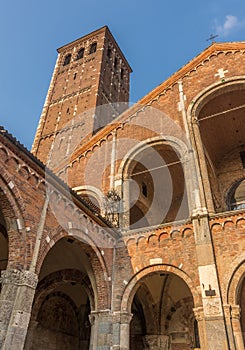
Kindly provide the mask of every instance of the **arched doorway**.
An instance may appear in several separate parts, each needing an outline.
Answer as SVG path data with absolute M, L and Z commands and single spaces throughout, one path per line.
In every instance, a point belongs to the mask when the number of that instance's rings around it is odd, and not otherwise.
M 154 272 L 146 276 L 139 281 L 134 295 L 131 307 L 131 311 L 133 315 L 130 327 L 130 350 L 143 349 L 189 350 L 199 346 L 199 339 L 197 327 L 193 311 L 194 303 L 191 292 L 185 281 L 178 276 L 172 273 L 171 272 Z
M 89 318 L 90 311 L 95 308 L 94 301 L 94 296 L 95 282 L 92 269 L 89 258 L 88 249 L 84 244 L 70 237 L 66 237 L 58 241 L 51 249 L 45 258 L 40 272 L 38 284 L 33 307 L 32 315 L 26 340 L 25 349 L 31 350 L 38 349 L 42 349 L 49 350 L 53 349 L 66 350 L 88 350 L 90 342 L 90 334 L 91 332 Z

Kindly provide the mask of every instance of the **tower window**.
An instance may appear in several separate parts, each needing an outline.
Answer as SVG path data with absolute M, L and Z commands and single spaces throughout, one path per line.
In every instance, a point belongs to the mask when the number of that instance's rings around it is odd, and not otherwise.
M 77 73 L 74 73 L 73 79 L 75 80 L 77 76 Z
M 240 151 L 240 156 L 243 167 L 245 170 L 245 151 L 241 152 Z
M 68 65 L 71 61 L 71 54 L 68 54 L 67 56 L 66 54 L 63 65 L 64 66 Z
M 92 43 L 89 50 L 89 54 L 95 53 L 97 49 L 97 42 L 93 42 L 95 43 Z
M 121 79 L 123 79 L 124 75 L 124 69 L 122 67 L 121 72 Z
M 78 60 L 84 57 L 84 48 L 82 48 L 78 51 L 77 55 L 76 60 Z
M 107 56 L 110 60 L 112 52 L 110 47 L 108 47 L 107 52 Z
M 147 187 L 145 183 L 143 181 L 142 186 L 142 194 L 145 196 L 143 197 L 147 197 L 148 193 L 147 192 Z
M 117 69 L 118 64 L 118 60 L 115 56 L 114 64 L 114 68 Z

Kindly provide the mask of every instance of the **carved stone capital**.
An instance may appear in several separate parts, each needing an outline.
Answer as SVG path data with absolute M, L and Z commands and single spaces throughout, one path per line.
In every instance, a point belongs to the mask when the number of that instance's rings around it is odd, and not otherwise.
M 89 319 L 92 326 L 96 321 L 108 321 L 111 323 L 129 324 L 131 320 L 133 315 L 131 313 L 123 312 L 112 312 L 109 310 L 105 310 L 101 311 L 92 311 L 90 315 L 89 314 Z
M 120 313 L 120 323 L 123 324 L 129 324 L 131 321 L 133 314 L 124 312 Z
M 203 307 L 196 307 L 198 308 L 193 308 L 194 315 L 196 319 L 198 322 L 203 320 L 204 318 L 204 312 Z
M 235 318 L 239 320 L 241 315 L 241 309 L 239 305 L 231 305 L 231 314 L 232 318 Z
M 10 284 L 18 286 L 24 285 L 22 286 L 27 286 L 34 289 L 36 288 L 38 282 L 38 278 L 37 274 L 34 273 L 27 270 L 26 270 L 7 269 L 9 270 L 3 270 L 1 273 L 1 277 L 0 282 L 1 282 L 3 286 L 9 284 Z

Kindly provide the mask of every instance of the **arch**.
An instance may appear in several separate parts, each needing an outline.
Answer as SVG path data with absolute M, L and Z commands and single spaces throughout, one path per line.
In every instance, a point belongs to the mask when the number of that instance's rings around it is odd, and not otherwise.
M 120 174 L 124 174 L 128 173 L 128 169 L 130 161 L 138 154 L 150 146 L 152 146 L 156 145 L 160 143 L 164 144 L 169 145 L 176 151 L 182 161 L 188 161 L 188 147 L 182 140 L 177 138 L 173 136 L 165 135 L 160 135 L 162 136 L 157 136 L 138 143 L 129 151 L 127 153 L 124 157 L 120 164 L 118 172 Z
M 192 280 L 184 271 L 177 268 L 171 265 L 162 264 L 155 265 L 149 266 L 141 270 L 134 275 L 130 280 L 125 288 L 122 296 L 121 307 L 121 311 L 130 313 L 130 310 L 135 292 L 137 290 L 139 281 L 151 274 L 158 273 L 158 272 L 165 273 L 171 273 L 181 278 L 185 282 L 189 289 L 193 297 L 195 307 L 201 306 L 201 298 L 196 287 L 195 286 Z
M 190 160 L 187 145 L 181 140 L 172 136 L 159 136 L 149 139 L 134 146 L 123 158 L 119 166 L 118 172 L 122 178 L 121 195 L 124 205 L 124 215 L 120 216 L 123 226 L 133 229 L 142 227 L 159 225 L 166 222 L 170 222 L 187 219 L 190 214 L 190 209 L 192 201 L 191 196 L 193 192 L 191 187 L 195 185 L 195 181 L 185 181 L 191 177 L 188 176 L 190 169 L 189 162 Z
M 85 185 L 81 186 L 78 186 L 73 188 L 73 189 L 77 194 L 83 198 L 88 198 L 89 205 L 90 203 L 98 212 L 103 213 L 104 211 L 104 196 L 102 192 L 97 188 L 93 186 L 89 185 Z
M 55 246 L 58 243 L 63 239 L 67 239 L 72 243 L 71 241 L 78 242 L 81 248 L 90 260 L 94 275 L 94 280 L 95 281 L 91 280 L 92 288 L 93 286 L 94 295 L 96 295 L 98 291 L 104 291 L 103 296 L 103 300 L 95 298 L 95 309 L 105 309 L 109 307 L 109 288 L 108 277 L 109 275 L 107 266 L 101 251 L 96 245 L 91 238 L 88 237 L 88 235 L 81 231 L 72 229 L 73 233 L 68 235 L 68 233 L 61 229 L 56 235 L 52 237 L 53 244 L 51 246 L 47 241 L 43 241 L 43 246 L 40 247 L 40 251 L 38 261 L 36 268 L 36 273 L 40 275 L 41 268 L 43 264 L 45 259 L 49 253 Z
M 38 283 L 36 291 L 35 301 L 33 306 L 32 313 L 32 318 L 36 320 L 38 313 L 39 309 L 42 304 L 47 296 L 52 293 L 54 289 L 58 288 L 65 280 L 67 283 L 80 283 L 85 289 L 89 299 L 91 307 L 91 310 L 95 310 L 95 303 L 93 290 L 87 277 L 85 274 L 78 270 L 72 269 L 67 269 L 51 273 Z
M 187 110 L 187 117 L 192 140 L 195 159 L 198 171 L 200 171 L 199 184 L 201 191 L 201 206 L 206 207 L 212 212 L 221 212 L 227 210 L 226 196 L 227 190 L 228 176 L 234 182 L 237 178 L 242 176 L 242 171 L 240 166 L 239 151 L 242 151 L 242 138 L 244 134 L 244 123 L 241 123 L 244 109 L 243 97 L 245 88 L 245 79 L 241 76 L 228 78 L 224 81 L 212 84 L 198 94 L 192 101 Z M 225 142 L 223 137 L 226 136 Z
M 28 263 L 27 260 L 27 254 L 25 240 L 26 239 L 25 232 L 25 227 L 24 220 L 22 214 L 22 210 L 24 210 L 24 206 L 18 190 L 13 183 L 11 187 L 11 180 L 8 185 L 5 179 L 9 179 L 9 176 L 2 170 L 0 177 L 0 210 L 2 214 L 2 218 L 1 222 L 2 232 L 6 238 L 6 240 L 2 235 L 2 243 L 7 244 L 8 248 L 7 258 L 5 257 L 6 253 L 4 253 L 4 258 L 2 259 L 7 259 L 7 265 L 3 264 L 4 268 L 26 268 Z M 19 243 L 17 247 L 15 243 L 17 238 L 18 236 Z
M 243 209 L 245 208 L 245 177 L 242 177 L 244 178 L 238 180 L 234 183 L 233 184 L 227 192 L 226 199 L 227 206 L 228 210 L 232 210 Z
M 238 302 L 238 296 L 242 281 L 245 275 L 245 254 L 243 254 L 243 255 L 240 259 L 239 257 L 240 262 L 237 266 L 233 271 L 229 280 L 226 294 L 227 304 L 236 305 Z
M 197 288 L 194 288 L 193 284 L 189 277 L 181 270 L 173 266 L 161 264 L 163 265 L 153 265 L 142 270 L 134 276 L 126 286 L 122 300 L 121 309 L 122 312 L 132 312 L 133 316 L 130 328 L 130 339 L 131 349 L 134 350 L 145 347 L 143 346 L 157 344 L 159 348 L 166 347 L 174 342 L 177 349 L 191 349 L 196 346 L 198 342 L 195 336 L 195 317 L 193 309 L 195 305 L 194 298 L 198 296 Z M 197 304 L 201 301 L 196 299 Z

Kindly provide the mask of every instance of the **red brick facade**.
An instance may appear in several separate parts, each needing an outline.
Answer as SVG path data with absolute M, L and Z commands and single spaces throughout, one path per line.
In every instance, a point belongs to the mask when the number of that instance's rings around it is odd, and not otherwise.
M 126 350 L 142 349 L 244 349 L 245 319 L 245 168 L 244 164 L 245 144 L 245 128 L 243 120 L 245 85 L 244 75 L 245 43 L 214 43 L 132 107 L 125 110 L 129 96 L 129 75 L 131 68 L 106 26 L 59 49 L 57 62 L 34 142 L 31 154 L 2 128 L 0 134 L 0 267 L 2 272 L 0 303 L 0 343 L 2 349 L 118 349 Z

